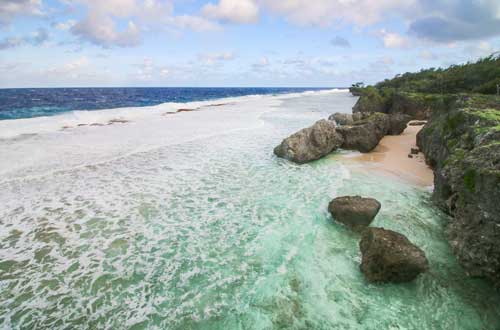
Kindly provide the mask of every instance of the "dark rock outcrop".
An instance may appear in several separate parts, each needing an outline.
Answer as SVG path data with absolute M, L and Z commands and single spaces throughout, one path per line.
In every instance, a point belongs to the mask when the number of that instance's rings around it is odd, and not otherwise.
M 389 127 L 388 135 L 399 135 L 403 133 L 403 132 L 406 128 L 408 123 L 411 119 L 411 116 L 404 114 L 394 113 L 396 114 L 393 114 L 389 115 L 390 128 Z
M 391 106 L 391 96 L 384 94 L 377 89 L 372 87 L 368 87 L 363 89 L 360 97 L 356 103 L 353 108 L 353 113 L 375 113 L 373 112 L 387 113 Z
M 351 126 L 342 126 L 337 128 L 337 132 L 342 136 L 344 141 L 341 148 L 352 150 L 357 150 L 364 153 L 369 152 L 375 148 L 383 137 L 387 134 L 390 128 L 390 123 L 389 116 L 381 113 L 375 113 L 367 118 L 353 123 Z
M 336 132 L 336 125 L 334 121 L 326 120 L 320 120 L 310 127 L 303 129 L 283 140 L 280 145 L 275 148 L 274 152 L 276 156 L 287 159 L 296 163 L 301 164 L 323 157 L 340 147 L 343 142 L 342 136 Z
M 367 228 L 364 232 L 363 236 L 360 242 L 360 248 L 362 255 L 362 260 L 360 268 L 368 282 L 391 282 L 395 283 L 408 282 L 413 280 L 420 274 L 428 270 L 428 261 L 423 251 L 412 243 L 403 235 L 399 233 L 381 228 Z
M 365 198 L 358 196 L 344 196 L 333 199 L 330 203 L 328 209 L 335 220 L 355 230 L 360 231 L 369 226 L 381 208 L 381 204 L 376 200 L 372 198 Z
M 394 93 L 392 97 L 392 103 L 388 113 L 394 113 L 405 114 L 409 116 L 413 119 L 426 119 L 430 117 L 432 106 L 432 99 L 427 99 L 420 94 L 412 93 Z
M 500 114 L 500 103 L 495 97 L 478 96 L 471 98 L 463 98 L 447 109 L 434 110 L 432 117 L 417 136 L 417 144 L 425 155 L 427 163 L 433 167 L 435 176 L 433 198 L 444 211 L 453 216 L 447 227 L 448 238 L 459 261 L 466 271 L 472 276 L 488 278 L 500 288 Z
M 327 119 L 334 121 L 339 125 L 345 126 L 346 125 L 351 125 L 355 122 L 354 121 L 352 114 L 342 113 L 338 113 L 338 112 L 328 117 L 330 118 Z
M 453 95 L 430 94 L 399 92 L 389 89 L 384 89 L 380 90 L 373 87 L 368 87 L 363 90 L 362 94 L 353 108 L 353 113 L 368 113 L 379 112 L 389 114 L 404 114 L 410 116 L 411 119 L 426 120 L 431 116 L 432 109 L 446 107 L 448 102 L 453 99 Z
M 328 119 L 334 121 L 339 125 L 343 126 L 347 126 L 352 125 L 356 122 L 364 119 L 369 117 L 372 113 L 364 113 L 358 112 L 356 113 L 349 114 L 345 113 L 336 113 L 332 115 L 330 115 Z

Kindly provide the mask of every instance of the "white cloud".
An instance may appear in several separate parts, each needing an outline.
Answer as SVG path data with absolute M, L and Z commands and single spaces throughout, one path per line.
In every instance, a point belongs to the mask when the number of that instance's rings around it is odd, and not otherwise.
M 55 75 L 61 75 L 72 78 L 77 78 L 83 73 L 83 69 L 87 68 L 90 63 L 87 57 L 84 56 L 59 66 L 52 67 L 46 70 L 45 70 L 44 74 Z
M 121 31 L 117 30 L 115 21 L 111 17 L 99 15 L 91 14 L 71 28 L 72 33 L 95 44 L 105 47 L 117 46 L 124 47 L 128 47 L 135 46 L 141 43 L 141 36 L 140 31 L 136 24 L 132 21 L 128 21 L 127 28 Z
M 438 56 L 434 53 L 429 50 L 422 50 L 419 54 L 419 58 L 423 60 L 434 60 L 438 58 Z
M 269 57 L 264 56 L 260 58 L 256 63 L 252 64 L 252 69 L 255 71 L 263 70 L 265 68 L 270 66 L 270 62 L 268 58 Z
M 56 29 L 64 31 L 67 30 L 71 29 L 77 22 L 74 20 L 70 19 L 69 21 L 57 23 L 53 25 Z
M 22 46 L 27 45 L 38 46 L 44 43 L 49 40 L 49 35 L 46 29 L 42 28 L 39 28 L 28 36 L 22 37 L 14 37 L 6 38 L 0 42 L 0 50 L 4 50 L 8 49 Z
M 417 0 L 380 0 L 376 1 L 372 0 L 295 0 L 291 1 L 275 0 L 257 0 L 261 4 L 265 6 L 275 13 L 284 15 L 292 22 L 302 25 L 310 25 L 329 26 L 336 22 L 347 23 L 354 23 L 358 25 L 363 26 L 380 21 L 384 16 L 394 10 L 407 10 L 416 4 Z
M 222 53 L 215 53 L 199 54 L 198 57 L 200 61 L 204 64 L 208 66 L 211 66 L 219 63 L 225 61 L 230 61 L 235 59 L 235 57 L 234 53 L 230 52 L 224 52 Z
M 485 41 L 481 41 L 477 43 L 471 43 L 468 45 L 464 47 L 464 53 L 468 55 L 473 57 L 483 57 L 488 56 L 495 52 L 495 49 L 489 42 Z
M 137 69 L 135 77 L 136 79 L 144 81 L 151 81 L 158 77 L 162 78 L 166 78 L 170 75 L 170 71 L 167 67 L 163 66 L 159 66 L 155 64 L 153 59 L 146 57 L 140 64 L 136 64 Z
M 115 46 L 122 47 L 138 46 L 142 41 L 142 32 L 147 31 L 155 31 L 168 27 L 181 30 L 188 29 L 200 32 L 220 29 L 218 25 L 202 17 L 187 15 L 175 16 L 173 5 L 169 2 L 154 0 L 67 0 L 73 5 L 83 5 L 87 10 L 87 16 L 70 28 L 71 32 L 82 39 L 107 48 Z M 68 22 L 59 28 L 66 28 Z M 125 21 L 126 26 L 120 29 Z
M 407 48 L 411 45 L 410 44 L 409 40 L 405 37 L 404 37 L 397 33 L 392 32 L 388 32 L 384 29 L 383 29 L 378 32 L 378 33 L 382 39 L 382 41 L 384 45 L 384 47 L 389 48 Z
M 259 16 L 259 9 L 256 3 L 252 0 L 220 0 L 218 4 L 215 5 L 211 3 L 205 5 L 202 9 L 203 15 L 208 18 L 213 19 L 237 23 L 253 23 L 257 21 Z
M 216 31 L 220 30 L 219 25 L 204 18 L 196 16 L 186 15 L 181 15 L 179 16 L 173 16 L 165 18 L 164 21 L 167 24 L 176 28 L 183 29 L 189 29 L 197 32 Z
M 8 25 L 15 17 L 25 15 L 44 15 L 41 8 L 42 4 L 42 0 L 0 0 L 0 25 Z

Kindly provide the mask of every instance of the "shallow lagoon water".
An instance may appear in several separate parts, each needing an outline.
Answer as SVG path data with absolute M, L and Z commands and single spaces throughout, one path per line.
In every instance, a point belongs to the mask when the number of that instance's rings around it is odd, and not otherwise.
M 151 140 L 143 150 L 131 142 L 124 145 L 105 143 L 86 157 L 75 157 L 76 153 L 60 156 L 58 164 L 41 156 L 38 166 L 8 158 L 10 150 L 27 150 L 53 143 L 49 149 L 56 150 L 77 139 L 95 142 L 95 136 L 109 130 L 109 139 L 125 139 L 141 126 L 140 119 L 130 125 L 39 134 L 18 141 L 4 140 L 9 146 L 1 155 L 13 164 L 3 166 L 0 187 L 0 327 L 10 329 L 387 329 L 499 329 L 500 298 L 485 282 L 467 278 L 456 262 L 444 237 L 445 216 L 433 207 L 428 190 L 342 162 L 340 154 L 306 165 L 298 166 L 274 157 L 271 150 L 287 134 L 335 111 L 349 111 L 355 99 L 345 93 L 309 94 L 287 98 L 266 96 L 263 100 L 245 100 L 252 105 L 269 107 L 251 117 L 240 116 L 246 122 L 237 130 L 221 130 L 216 134 L 177 140 L 173 144 L 161 138 L 163 130 L 148 133 L 159 138 L 156 146 Z M 377 197 L 383 208 L 373 224 L 402 232 L 425 251 L 430 261 L 430 271 L 412 283 L 400 285 L 374 285 L 366 283 L 360 271 L 359 236 L 333 222 L 327 211 L 328 202 L 334 197 L 346 194 L 358 194 Z M 220 111 L 212 114 L 230 120 L 230 115 Z M 186 120 L 194 120 L 202 113 L 185 115 Z M 100 152 L 114 155 L 107 159 Z

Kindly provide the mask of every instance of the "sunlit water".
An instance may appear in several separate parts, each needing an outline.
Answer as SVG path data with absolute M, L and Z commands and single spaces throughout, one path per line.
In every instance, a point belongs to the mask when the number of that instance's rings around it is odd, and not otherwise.
M 175 119 L 145 117 L 129 124 L 40 133 L 1 141 L 0 218 L 0 329 L 378 329 L 499 329 L 500 298 L 484 282 L 467 278 L 454 259 L 442 232 L 446 218 L 432 206 L 428 189 L 418 188 L 393 178 L 367 172 L 340 161 L 339 154 L 308 165 L 298 166 L 274 157 L 271 150 L 287 134 L 335 111 L 349 112 L 355 99 L 344 93 L 317 94 L 300 96 L 249 98 L 223 109 L 176 115 Z M 333 222 L 327 211 L 328 202 L 334 197 L 345 194 L 358 194 L 375 197 L 382 202 L 382 210 L 373 224 L 402 232 L 427 253 L 431 270 L 410 284 L 368 285 L 360 272 L 359 236 Z M 179 123 L 190 129 L 180 133 Z M 77 146 L 88 148 L 70 151 Z

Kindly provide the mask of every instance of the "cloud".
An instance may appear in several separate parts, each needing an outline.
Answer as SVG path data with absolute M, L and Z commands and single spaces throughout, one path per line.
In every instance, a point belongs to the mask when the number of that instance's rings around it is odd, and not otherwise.
M 19 16 L 23 16 L 44 15 L 41 8 L 42 4 L 42 0 L 0 0 L 0 26 L 7 25 L 11 23 L 13 19 Z
M 263 70 L 265 68 L 270 66 L 270 62 L 268 58 L 265 56 L 263 56 L 259 61 L 253 64 L 252 65 L 252 69 L 255 71 Z
M 0 50 L 4 50 L 18 47 L 26 45 L 39 46 L 49 40 L 49 35 L 46 29 L 42 28 L 39 28 L 28 36 L 24 37 L 14 37 L 6 38 L 0 42 Z
M 202 8 L 202 12 L 205 17 L 218 20 L 236 23 L 253 23 L 257 21 L 259 16 L 259 8 L 253 0 L 220 0 L 218 4 L 215 5 L 211 3 L 207 4 Z
M 173 5 L 169 2 L 154 0 L 65 0 L 70 1 L 70 5 L 83 5 L 87 12 L 86 16 L 78 22 L 74 23 L 69 21 L 58 26 L 63 29 L 70 25 L 70 31 L 81 39 L 106 48 L 117 47 L 133 47 L 142 43 L 142 35 L 144 31 L 160 30 L 169 27 L 182 30 L 188 29 L 200 32 L 218 30 L 218 25 L 202 17 L 187 15 L 175 16 Z
M 342 37 L 338 36 L 336 36 L 331 42 L 332 45 L 338 47 L 346 48 L 350 48 L 351 46 L 350 42 L 346 39 Z
M 449 42 L 485 38 L 497 35 L 500 35 L 500 1 L 496 0 L 482 0 L 478 1 L 462 0 L 451 1 L 441 0 L 435 1 L 425 0 L 421 2 L 424 11 L 431 14 L 425 15 L 414 20 L 410 25 L 409 29 L 410 33 L 420 38 L 438 42 Z
M 404 37 L 397 33 L 391 32 L 389 32 L 384 29 L 381 29 L 377 34 L 381 37 L 383 44 L 385 48 L 407 48 L 411 45 L 410 44 L 409 40 L 405 37 Z
M 485 41 L 481 41 L 481 42 L 471 44 L 464 47 L 464 53 L 470 55 L 468 56 L 477 57 L 483 57 L 488 56 L 495 52 L 494 48 L 490 43 Z
M 428 50 L 422 50 L 419 54 L 419 56 L 418 56 L 420 59 L 429 61 L 430 60 L 435 60 L 439 57 L 436 54 Z
M 75 26 L 77 22 L 74 20 L 70 19 L 65 22 L 54 23 L 52 26 L 59 30 L 64 31 L 69 30 L 74 26 Z
M 170 76 L 170 69 L 164 66 L 159 66 L 154 63 L 153 59 L 149 58 L 144 58 L 142 63 L 134 65 L 138 68 L 136 74 L 135 78 L 139 80 L 146 81 L 150 81 L 157 77 L 164 78 Z
M 199 53 L 198 58 L 204 65 L 211 66 L 217 64 L 224 61 L 230 61 L 235 59 L 235 57 L 234 53 L 230 52 L 225 52 L 221 53 L 214 53 L 200 54 Z
M 142 41 L 140 31 L 136 24 L 132 21 L 129 21 L 126 28 L 120 31 L 117 31 L 116 24 L 112 18 L 108 16 L 91 14 L 78 23 L 71 28 L 71 32 L 82 39 L 87 40 L 95 44 L 108 48 L 113 46 L 126 47 L 138 46 Z
M 46 74 L 53 75 L 62 75 L 67 76 L 73 78 L 78 78 L 82 73 L 82 69 L 87 68 L 90 63 L 87 57 L 84 56 L 71 61 L 59 66 L 52 67 L 44 71 Z
M 340 0 L 296 0 L 292 1 L 274 0 L 258 0 L 261 4 L 277 14 L 283 15 L 292 22 L 303 25 L 329 26 L 337 22 L 344 23 L 354 23 L 361 26 L 365 26 L 380 21 L 385 15 L 390 13 L 395 10 L 405 11 L 415 5 L 416 0 L 380 0 L 376 1 L 370 0 L 360 0 L 356 1 Z

